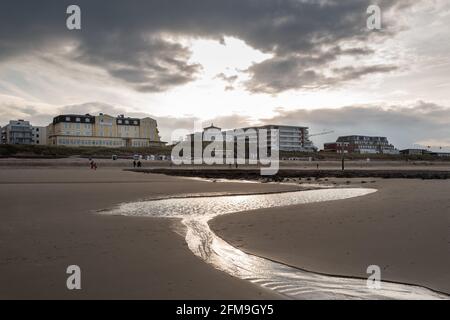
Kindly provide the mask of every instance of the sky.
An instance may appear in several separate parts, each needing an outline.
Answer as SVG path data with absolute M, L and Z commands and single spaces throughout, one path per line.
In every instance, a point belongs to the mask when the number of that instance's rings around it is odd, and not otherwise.
M 450 0 L 191 0 L 107 1 L 42 1 L 2 0 L 0 14 L 0 126 L 15 118 L 29 120 L 35 125 L 47 125 L 55 115 L 66 113 L 107 113 L 112 115 L 147 116 L 156 118 L 163 140 L 171 142 L 173 131 L 180 129 L 193 130 L 195 122 L 201 121 L 206 126 L 212 123 L 225 129 L 265 124 L 282 124 L 308 126 L 312 134 L 328 131 L 333 133 L 312 137 L 313 142 L 321 149 L 323 142 L 334 141 L 338 136 L 354 134 L 386 136 L 398 148 L 425 146 L 450 150 Z M 81 30 L 70 30 L 66 27 L 67 7 L 75 3 L 81 8 Z M 368 30 L 367 25 L 367 7 L 378 4 L 382 15 L 381 30 Z

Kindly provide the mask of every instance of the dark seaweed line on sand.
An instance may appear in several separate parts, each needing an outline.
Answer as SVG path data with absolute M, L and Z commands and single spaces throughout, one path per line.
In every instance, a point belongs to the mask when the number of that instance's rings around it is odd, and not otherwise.
M 127 169 L 125 170 L 135 172 L 164 174 L 173 176 L 196 177 L 214 179 L 234 179 L 257 180 L 278 181 L 285 178 L 324 178 L 328 177 L 345 178 L 370 178 L 401 179 L 450 179 L 450 171 L 418 170 L 347 170 L 343 171 L 339 170 L 306 170 L 280 169 L 276 175 L 272 176 L 261 176 L 260 169 L 181 169 L 156 168 L 152 169 Z

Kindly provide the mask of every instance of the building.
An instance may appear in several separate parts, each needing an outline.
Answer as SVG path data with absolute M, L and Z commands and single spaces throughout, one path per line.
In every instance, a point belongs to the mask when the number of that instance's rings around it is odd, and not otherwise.
M 431 152 L 427 150 L 423 149 L 403 149 L 405 150 L 400 150 L 400 154 L 407 155 L 429 155 Z
M 268 132 L 268 141 L 271 141 L 270 130 L 277 130 L 277 135 L 274 140 L 274 145 L 269 146 L 272 148 L 276 148 L 280 151 L 313 152 L 317 150 L 309 139 L 309 132 L 308 127 L 298 126 L 274 125 L 264 125 L 266 126 L 252 127 L 244 128 L 243 130 L 253 129 L 257 130 L 262 129 L 266 129 Z
M 28 145 L 33 143 L 32 136 L 32 127 L 28 121 L 20 120 L 11 120 L 7 125 L 1 128 L 1 134 L 0 138 L 2 144 L 26 144 Z
M 32 144 L 37 145 L 47 145 L 47 129 L 46 127 L 32 126 Z
M 212 141 L 218 134 L 222 134 L 225 141 L 226 136 L 233 136 L 235 140 L 244 139 L 248 142 L 258 144 L 257 135 L 260 129 L 265 129 L 267 132 L 268 149 L 276 149 L 280 151 L 287 151 L 310 152 L 317 151 L 313 144 L 309 139 L 309 134 L 308 127 L 296 126 L 273 125 L 269 125 L 232 129 L 224 131 L 220 128 L 211 124 L 211 126 L 204 128 L 202 134 L 202 141 Z M 271 134 L 271 130 L 277 130 L 276 136 L 272 139 Z M 190 136 L 191 140 L 195 134 L 191 134 Z M 252 132 L 257 134 L 251 134 Z
M 64 115 L 60 115 L 54 118 L 52 123 L 47 126 L 47 143 L 51 145 L 68 146 L 89 146 L 112 147 L 138 147 L 159 146 L 164 144 L 160 139 L 159 133 L 156 120 L 148 117 L 143 119 L 126 117 L 123 114 L 116 117 L 100 113 L 97 117 L 89 114 L 81 115 L 70 114 Z
M 432 152 L 431 155 L 439 157 L 450 157 L 450 152 Z
M 202 139 L 204 141 L 212 141 L 217 137 L 215 136 L 222 134 L 222 135 L 226 132 L 222 132 L 222 129 L 219 127 L 213 125 L 215 124 L 211 124 L 209 127 L 205 127 L 203 130 Z
M 347 142 L 330 142 L 328 143 L 324 143 L 324 150 L 325 152 L 342 153 L 348 153 L 350 152 L 349 143 Z
M 389 143 L 387 137 L 370 136 L 352 135 L 350 136 L 340 136 L 336 142 L 328 143 L 324 143 L 324 151 L 328 152 L 343 153 L 377 154 L 399 154 L 399 152 L 393 145 Z
M 405 155 L 416 155 L 414 156 L 421 155 L 425 155 L 441 157 L 450 157 L 450 152 L 435 151 L 423 149 L 403 149 L 405 150 L 400 150 L 400 154 Z

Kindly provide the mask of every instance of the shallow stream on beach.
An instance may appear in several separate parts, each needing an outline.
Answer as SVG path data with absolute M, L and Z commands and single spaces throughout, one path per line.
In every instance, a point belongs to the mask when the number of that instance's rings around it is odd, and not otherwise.
M 440 294 L 428 289 L 417 286 L 382 282 L 380 290 L 367 287 L 366 279 L 362 279 L 323 275 L 299 269 L 256 256 L 245 253 L 232 246 L 213 233 L 207 222 L 217 216 L 225 214 L 266 208 L 270 208 L 344 199 L 368 195 L 377 189 L 353 188 L 339 188 L 278 193 L 247 195 L 234 195 L 207 197 L 193 197 L 161 199 L 122 204 L 113 209 L 102 213 L 117 215 L 179 218 L 186 227 L 186 233 L 185 238 L 191 251 L 206 262 L 231 275 L 275 291 L 291 299 L 448 299 L 448 296 Z

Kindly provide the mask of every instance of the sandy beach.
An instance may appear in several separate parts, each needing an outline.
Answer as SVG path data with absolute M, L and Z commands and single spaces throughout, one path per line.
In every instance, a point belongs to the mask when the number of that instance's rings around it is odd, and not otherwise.
M 327 274 L 367 278 L 366 269 L 368 265 L 379 265 L 382 271 L 381 277 L 385 280 L 419 285 L 450 294 L 450 257 L 449 253 L 450 199 L 450 180 L 377 179 L 372 183 L 366 179 L 367 184 L 361 184 L 361 179 L 352 179 L 352 186 L 365 186 L 379 190 L 375 193 L 359 198 L 284 207 L 277 210 L 265 209 L 216 217 L 209 225 L 222 238 L 243 251 L 303 269 Z M 345 181 L 330 177 L 329 182 L 343 183 Z
M 283 297 L 273 292 L 215 269 L 192 254 L 181 234 L 179 220 L 171 219 L 99 215 L 93 211 L 110 208 L 119 203 L 164 197 L 194 194 L 214 195 L 260 193 L 298 190 L 298 186 L 292 185 L 235 182 L 217 183 L 186 178 L 124 171 L 120 168 L 108 167 L 93 171 L 85 167 L 16 168 L 0 167 L 0 201 L 1 205 L 0 246 L 0 298 L 49 299 L 247 299 L 275 299 Z M 364 185 L 357 179 L 352 179 L 352 185 L 376 188 L 379 192 L 360 198 L 255 211 L 222 216 L 212 221 L 211 228 L 223 239 L 244 251 L 312 271 L 349 276 L 366 277 L 366 267 L 371 264 L 381 265 L 383 279 L 421 285 L 445 292 L 450 293 L 448 221 L 450 180 L 373 180 Z M 82 272 L 82 291 L 69 291 L 66 287 L 66 267 L 73 264 L 80 265 Z M 328 182 L 344 183 L 342 179 L 330 178 Z
M 94 172 L 86 168 L 23 169 L 1 168 L 0 173 L 0 285 L 0 299 L 7 299 L 78 299 L 237 299 L 280 298 L 275 293 L 232 277 L 209 266 L 190 252 L 182 236 L 173 231 L 178 222 L 167 219 L 96 215 L 92 210 L 105 209 L 122 202 L 186 193 L 246 193 L 289 190 L 293 187 L 270 185 L 236 183 L 218 184 L 173 177 L 125 172 L 119 169 L 100 169 Z M 66 267 L 73 264 L 80 265 L 82 272 L 82 291 L 69 291 L 66 287 Z

